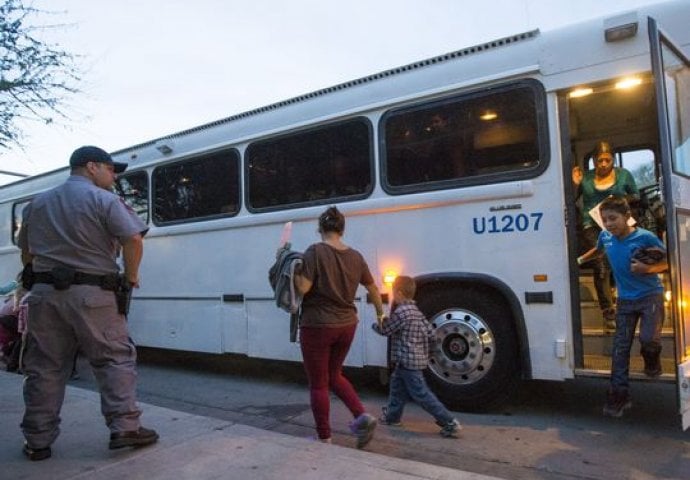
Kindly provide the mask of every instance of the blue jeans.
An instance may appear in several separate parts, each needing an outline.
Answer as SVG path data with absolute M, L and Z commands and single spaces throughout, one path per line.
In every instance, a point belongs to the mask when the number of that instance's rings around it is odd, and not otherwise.
M 638 320 L 640 321 L 640 331 L 639 338 L 642 349 L 656 349 L 660 351 L 661 345 L 660 339 L 664 313 L 663 294 L 659 293 L 634 300 L 624 300 L 620 299 L 617 301 L 616 330 L 613 345 L 611 380 L 611 387 L 615 390 L 627 390 L 629 373 L 630 353 Z
M 422 371 L 418 370 L 412 370 L 397 366 L 391 377 L 390 384 L 390 391 L 386 419 L 391 422 L 395 422 L 400 421 L 406 402 L 411 400 L 418 404 L 426 411 L 433 416 L 440 425 L 444 425 L 450 423 L 454 418 L 452 415 L 430 390 L 425 381 Z

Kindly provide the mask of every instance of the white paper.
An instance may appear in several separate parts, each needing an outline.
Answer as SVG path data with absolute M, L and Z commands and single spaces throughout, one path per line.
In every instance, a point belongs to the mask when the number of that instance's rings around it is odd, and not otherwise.
M 289 221 L 284 224 L 284 225 L 281 233 L 279 245 L 279 249 L 283 247 L 290 241 L 292 228 L 292 223 L 293 222 Z
M 600 214 L 600 206 L 603 201 L 596 205 L 588 212 L 590 216 L 597 224 L 601 230 L 607 230 L 604 226 L 603 221 Z M 636 220 L 631 216 L 628 220 L 627 224 L 631 227 L 636 226 Z

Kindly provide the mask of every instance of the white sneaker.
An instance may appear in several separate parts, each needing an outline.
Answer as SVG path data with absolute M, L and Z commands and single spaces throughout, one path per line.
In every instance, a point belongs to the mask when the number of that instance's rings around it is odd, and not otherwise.
M 317 441 L 322 443 L 331 444 L 332 444 L 332 439 L 331 437 L 327 438 L 320 438 L 316 435 L 314 435 L 307 438 L 312 441 Z

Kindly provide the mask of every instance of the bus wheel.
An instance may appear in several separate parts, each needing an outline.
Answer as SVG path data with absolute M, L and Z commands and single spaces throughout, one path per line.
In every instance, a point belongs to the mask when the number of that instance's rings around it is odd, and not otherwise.
M 507 399 L 517 383 L 519 369 L 518 348 L 512 317 L 504 303 L 495 295 L 489 295 L 472 288 L 444 290 L 425 297 L 420 296 L 419 305 L 435 327 L 435 344 L 430 353 L 430 365 L 426 375 L 431 387 L 445 404 L 454 409 L 468 411 L 485 411 Z

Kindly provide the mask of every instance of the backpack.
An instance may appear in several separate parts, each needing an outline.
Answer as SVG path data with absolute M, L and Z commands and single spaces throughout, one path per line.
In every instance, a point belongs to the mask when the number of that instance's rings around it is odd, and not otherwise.
M 3 360 L 6 365 L 7 372 L 15 372 L 19 369 L 22 338 L 21 334 L 17 330 L 18 320 L 17 315 L 0 315 L 0 351 Z
M 290 250 L 289 244 L 288 244 L 280 250 L 274 263 L 269 270 L 268 275 L 269 282 L 274 292 L 274 297 L 276 302 L 276 306 L 290 314 L 290 342 L 296 342 L 302 296 L 296 291 L 294 283 L 294 277 L 296 269 L 303 264 L 303 253 Z

